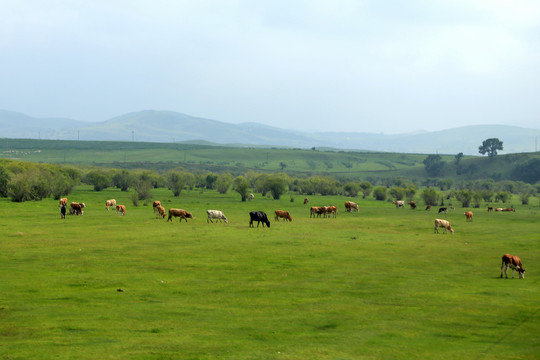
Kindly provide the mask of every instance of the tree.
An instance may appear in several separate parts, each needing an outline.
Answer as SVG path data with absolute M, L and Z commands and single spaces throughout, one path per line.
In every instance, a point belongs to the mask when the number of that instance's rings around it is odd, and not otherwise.
M 524 181 L 533 184 L 540 181 L 540 159 L 531 159 L 526 162 L 517 165 L 513 168 L 512 174 L 516 179 Z
M 463 152 L 461 152 L 457 154 L 454 159 L 456 166 L 459 166 L 461 161 L 464 156 Z
M 368 181 L 364 181 L 360 183 L 359 186 L 363 195 L 363 199 L 370 195 L 372 188 L 372 184 Z
M 353 182 L 349 182 L 344 185 L 343 189 L 345 193 L 345 195 L 350 197 L 354 197 L 358 196 L 359 190 L 359 186 L 358 184 Z
M 98 170 L 94 170 L 89 172 L 86 176 L 85 182 L 88 184 L 93 185 L 94 189 L 94 191 L 101 191 L 108 187 L 112 184 L 112 180 L 105 172 Z
M 112 177 L 112 182 L 114 186 L 118 188 L 122 191 L 128 191 L 129 187 L 133 184 L 134 180 L 134 178 L 132 174 L 127 170 L 122 170 L 119 172 L 115 173 Z
M 437 205 L 438 199 L 437 191 L 433 188 L 427 188 L 422 191 L 422 192 L 420 196 L 424 201 L 426 205 L 433 205 L 431 206 Z
M 386 195 L 387 189 L 385 186 L 380 186 L 375 188 L 374 187 L 373 194 L 376 200 L 378 200 L 382 201 L 386 199 L 387 193 Z
M 8 186 L 10 178 L 8 171 L 2 166 L 0 166 L 0 196 L 3 197 L 7 197 L 8 195 Z
M 272 195 L 275 200 L 279 200 L 281 195 L 287 190 L 288 186 L 288 178 L 286 174 L 282 173 L 280 174 L 273 174 L 268 177 L 265 184 L 267 189 Z
M 239 176 L 233 180 L 233 190 L 237 192 L 241 195 L 241 200 L 245 202 L 248 196 L 248 191 L 249 185 L 247 180 L 243 176 Z
M 220 175 L 215 183 L 216 183 L 216 187 L 217 191 L 221 194 L 226 194 L 230 187 L 233 181 L 232 175 L 228 173 L 224 173 Z
M 487 153 L 488 157 L 492 157 L 497 155 L 497 150 L 503 150 L 503 142 L 501 141 L 497 138 L 490 138 L 485 140 L 484 140 L 481 146 L 479 146 L 479 153 L 483 155 Z
M 394 187 L 396 188 L 391 188 L 388 192 L 391 197 L 396 200 L 403 200 L 403 199 L 405 195 L 405 189 L 401 187 Z
M 462 207 L 469 207 L 470 203 L 473 198 L 473 191 L 467 189 L 463 189 L 458 191 L 456 195 L 456 199 L 462 204 Z
M 425 160 L 424 158 L 423 164 L 425 165 L 425 169 L 426 173 L 430 176 L 438 176 L 442 171 L 445 165 L 445 163 L 440 155 L 436 154 L 437 155 L 429 155 Z

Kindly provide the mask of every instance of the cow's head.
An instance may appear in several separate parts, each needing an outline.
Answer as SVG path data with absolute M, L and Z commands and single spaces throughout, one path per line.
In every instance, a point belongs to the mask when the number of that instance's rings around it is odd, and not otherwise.
M 524 275 L 526 270 L 521 268 L 519 269 L 517 269 L 519 274 L 519 278 L 522 279 L 524 278 Z
M 265 221 L 265 222 L 268 228 L 269 226 L 270 228 L 270 222 L 267 218 Z

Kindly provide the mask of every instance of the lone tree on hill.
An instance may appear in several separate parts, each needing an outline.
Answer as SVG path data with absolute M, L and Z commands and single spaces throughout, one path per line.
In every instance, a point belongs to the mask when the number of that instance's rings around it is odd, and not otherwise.
M 484 140 L 482 144 L 479 148 L 479 152 L 483 155 L 487 153 L 488 157 L 492 157 L 497 155 L 497 150 L 503 150 L 503 142 L 501 141 L 497 138 L 490 138 L 485 140 Z

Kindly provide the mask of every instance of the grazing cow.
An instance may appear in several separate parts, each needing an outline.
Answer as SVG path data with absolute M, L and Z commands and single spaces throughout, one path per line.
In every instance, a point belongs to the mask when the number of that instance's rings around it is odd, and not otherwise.
M 431 210 L 431 205 L 428 204 L 425 209 L 427 212 L 427 210 Z
M 346 212 L 350 212 L 355 211 L 353 212 L 358 212 L 359 210 L 358 204 L 355 203 L 350 201 L 346 201 L 345 204 L 345 206 Z
M 159 205 L 156 208 L 156 215 L 161 217 L 164 218 L 165 218 L 166 214 L 165 209 L 163 206 Z
M 250 215 L 250 224 L 249 222 L 250 227 L 253 227 L 253 222 L 257 220 L 258 225 L 257 226 L 258 228 L 261 221 L 263 224 L 263 229 L 265 224 L 269 227 L 270 227 L 270 222 L 267 217 L 266 213 L 265 213 L 261 211 L 253 211 L 249 213 Z
M 322 217 L 326 218 L 327 210 L 328 210 L 326 206 L 321 206 L 323 207 L 315 207 L 316 212 L 316 216 L 319 217 L 323 216 Z
M 515 212 L 515 209 L 513 208 L 504 208 L 500 211 L 507 212 Z
M 507 279 L 508 278 L 507 271 L 508 267 L 512 269 L 512 278 L 514 278 L 514 270 L 518 271 L 520 279 L 524 278 L 525 270 L 523 267 L 521 260 L 518 256 L 506 254 L 502 257 L 501 273 L 500 277 L 503 278 L 503 271 Z
M 416 209 L 417 206 L 415 202 L 411 200 L 409 203 L 409 204 L 411 208 L 412 209 Z
M 82 216 L 83 214 L 83 210 L 81 209 L 85 208 L 85 204 L 83 203 L 79 203 L 73 202 L 70 204 L 70 208 L 69 213 L 71 215 L 75 214 L 78 215 L 80 214 Z
M 275 210 L 275 221 L 279 221 L 279 218 L 283 218 L 286 222 L 287 220 L 292 222 L 292 218 L 289 213 L 288 211 L 280 210 Z
M 220 223 L 222 219 L 225 223 L 228 223 L 228 220 L 222 211 L 216 210 L 207 210 L 207 223 L 210 222 L 211 222 L 213 223 L 212 219 L 217 219 Z
M 109 211 L 111 207 L 115 208 L 116 206 L 116 201 L 115 199 L 111 199 L 106 201 L 106 209 Z
M 473 219 L 473 213 L 472 211 L 468 211 L 463 214 L 466 216 L 466 221 L 472 221 Z
M 61 207 L 62 205 L 67 206 L 68 200 L 67 198 L 61 198 L 59 201 L 59 206 Z
M 443 212 L 446 214 L 447 212 L 447 207 L 441 207 L 440 209 L 439 207 L 438 214 L 439 214 Z
M 395 208 L 404 207 L 404 201 L 402 200 L 396 200 L 391 203 L 393 204 L 397 207 Z
M 439 233 L 439 227 L 441 227 L 444 229 L 444 233 L 446 233 L 446 230 L 449 230 L 451 234 L 454 234 L 454 230 L 453 230 L 449 221 L 441 219 L 435 219 L 434 224 L 434 231 L 435 233 Z
M 116 214 L 117 216 L 119 212 L 123 217 L 126 213 L 126 209 L 125 205 L 116 205 Z
M 304 205 L 308 203 L 309 201 L 310 200 L 306 197 L 305 199 L 304 197 Z
M 488 213 L 489 212 L 493 211 L 493 207 L 489 206 L 487 208 Z
M 172 217 L 179 217 L 180 219 L 179 221 L 181 222 L 182 218 L 183 220 L 184 218 L 187 223 L 187 218 L 192 218 L 193 220 L 192 214 L 187 211 L 183 209 L 169 209 L 169 213 L 167 221 L 168 223 L 169 219 L 172 223 Z
M 310 218 L 312 217 L 316 217 L 316 216 L 318 212 L 319 207 L 311 207 L 310 210 Z
M 449 210 L 455 210 L 455 207 L 453 206 L 448 207 L 451 209 Z
M 157 213 L 157 207 L 161 205 L 161 202 L 157 200 L 155 201 L 153 201 L 153 209 L 154 213 Z
M 254 199 L 254 194 L 249 194 L 248 200 L 250 200 L 250 201 Z
M 330 215 L 331 213 L 335 219 L 336 216 L 337 218 L 337 211 L 338 211 L 336 206 L 327 206 L 326 209 L 326 213 Z

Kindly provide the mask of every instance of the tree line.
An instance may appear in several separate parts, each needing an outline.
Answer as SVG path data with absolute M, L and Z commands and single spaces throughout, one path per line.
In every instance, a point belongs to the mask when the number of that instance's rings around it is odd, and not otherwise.
M 33 163 L 10 160 L 0 160 L 0 196 L 9 198 L 15 202 L 38 200 L 51 197 L 57 200 L 70 194 L 74 187 L 80 184 L 91 185 L 96 192 L 113 187 L 129 193 L 133 204 L 138 205 L 140 201 L 152 199 L 152 190 L 158 188 L 167 188 L 176 198 L 185 190 L 215 190 L 221 194 L 231 191 L 238 193 L 241 201 L 246 201 L 251 191 L 278 200 L 285 194 L 290 194 L 293 202 L 293 194 L 308 195 L 341 195 L 352 198 L 360 196 L 365 199 L 371 196 L 377 200 L 411 200 L 419 197 L 428 205 L 445 205 L 455 201 L 465 207 L 479 207 L 482 202 L 507 202 L 513 194 L 519 195 L 522 204 L 528 204 L 530 198 L 540 193 L 540 181 L 534 185 L 519 181 L 495 181 L 491 179 L 463 181 L 455 181 L 451 179 L 426 178 L 421 181 L 404 177 L 370 178 L 363 181 L 340 181 L 329 176 L 312 176 L 304 178 L 294 177 L 281 172 L 272 174 L 250 171 L 241 174 L 223 173 L 214 173 L 209 171 L 189 172 L 181 167 L 161 173 L 151 170 L 133 170 Z

